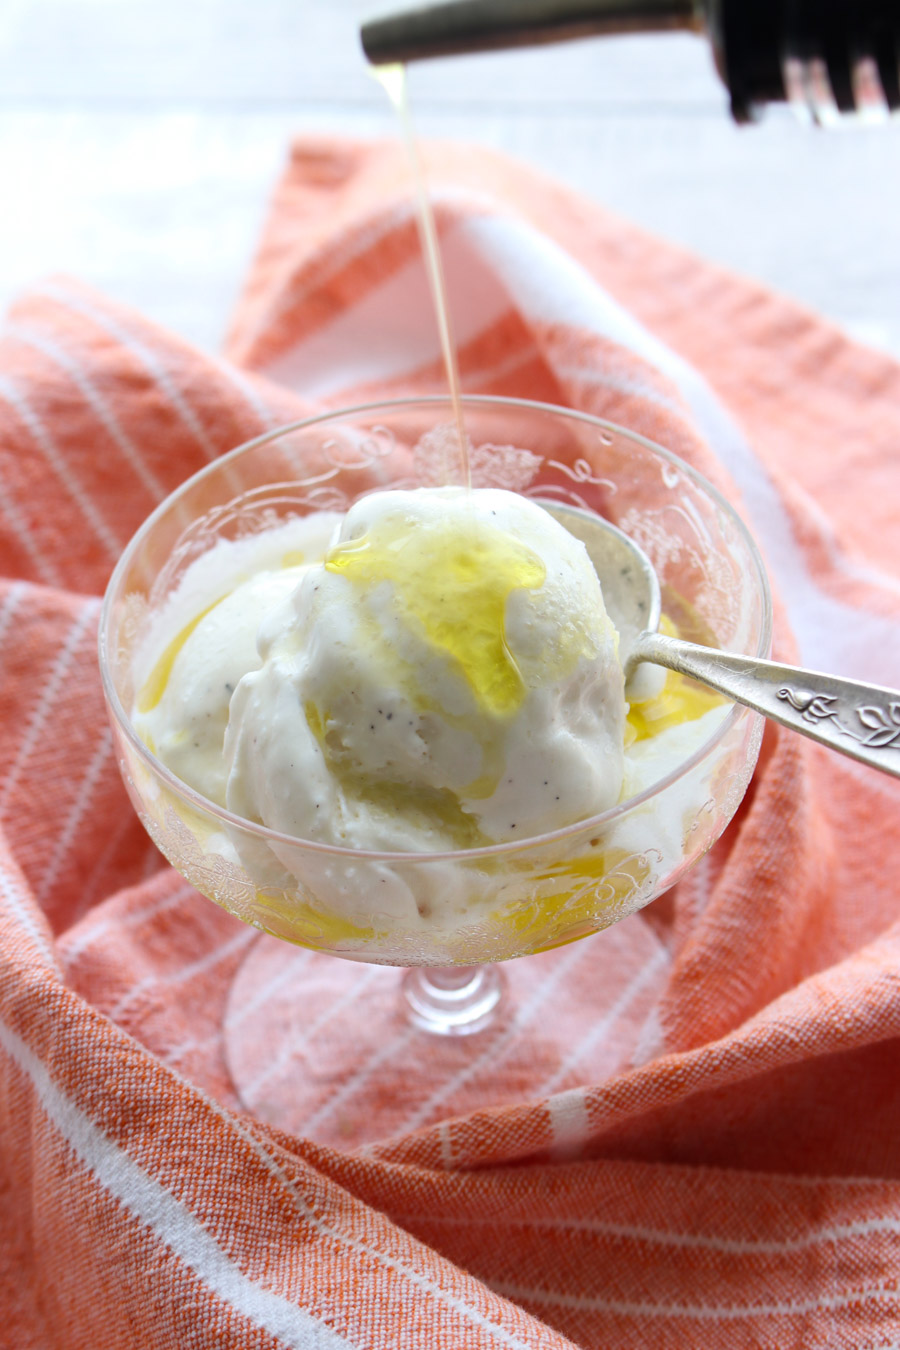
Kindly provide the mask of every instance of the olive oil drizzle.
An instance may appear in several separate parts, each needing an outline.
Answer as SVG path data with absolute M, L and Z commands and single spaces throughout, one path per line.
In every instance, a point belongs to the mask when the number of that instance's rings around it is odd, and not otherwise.
M 430 645 L 452 660 L 466 681 L 480 709 L 490 717 L 509 718 L 517 712 L 526 694 L 522 676 L 505 640 L 505 614 L 508 597 L 515 589 L 538 590 L 546 580 L 546 566 L 536 553 L 504 530 L 472 520 L 463 527 L 438 523 L 426 527 L 405 521 L 384 522 L 362 537 L 336 545 L 326 557 L 325 567 L 370 592 L 384 581 L 391 584 L 397 610 Z
M 166 690 L 176 659 L 187 640 L 205 617 L 220 603 L 223 596 L 204 608 L 197 616 L 187 623 L 169 643 L 159 658 L 139 691 L 136 702 L 137 713 L 145 714 L 153 710 L 160 702 Z
M 417 202 L 417 221 L 428 278 L 433 301 L 459 445 L 459 466 L 444 463 L 444 480 L 446 484 L 459 483 L 467 487 L 471 486 L 468 440 L 463 417 L 457 352 L 449 310 L 438 235 L 432 206 L 428 195 L 424 169 L 409 109 L 406 67 L 398 64 L 375 67 L 374 74 L 384 88 L 400 120 L 409 157 Z

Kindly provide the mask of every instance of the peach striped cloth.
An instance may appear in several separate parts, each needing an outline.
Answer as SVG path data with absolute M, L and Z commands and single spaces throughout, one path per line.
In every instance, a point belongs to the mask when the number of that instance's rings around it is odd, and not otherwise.
M 339 1049 L 385 994 L 363 966 L 353 1000 L 336 997 L 328 970 L 342 964 L 263 940 L 194 893 L 153 851 L 121 788 L 101 702 L 94 647 L 100 593 L 127 537 L 173 486 L 224 450 L 311 407 L 443 386 L 404 159 L 399 147 L 325 141 L 297 145 L 281 186 L 222 361 L 203 355 L 76 282 L 54 279 L 21 299 L 0 338 L 0 705 L 0 1345 L 15 1350 L 50 1347 L 485 1347 L 884 1347 L 900 1345 L 900 783 L 769 729 L 757 774 L 737 818 L 715 850 L 666 898 L 601 936 L 511 967 L 512 1015 L 493 1032 L 424 1054 L 398 1019 L 378 1056 L 360 1065 Z M 467 390 L 526 395 L 603 414 L 664 442 L 726 487 L 759 535 L 780 593 L 777 654 L 889 684 L 900 684 L 900 369 L 792 304 L 645 235 L 523 167 L 467 146 L 427 147 Z M 316 1009 L 317 1036 L 292 1067 L 299 1117 L 291 1132 L 266 1123 L 264 1076 L 230 1050 L 239 1022 L 247 1045 L 264 1043 L 267 1023 L 239 992 L 252 944 L 269 942 L 272 1007 L 303 997 Z

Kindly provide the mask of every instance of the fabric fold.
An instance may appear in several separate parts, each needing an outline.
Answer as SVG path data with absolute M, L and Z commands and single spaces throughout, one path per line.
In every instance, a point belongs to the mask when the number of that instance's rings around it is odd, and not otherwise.
M 368 1007 L 364 975 L 354 1003 L 330 1006 L 326 958 L 311 957 L 303 978 L 321 1001 L 322 1041 L 304 1071 L 324 1084 L 308 1130 L 289 1136 L 253 1116 L 233 1079 L 226 1044 L 233 984 L 255 934 L 193 892 L 151 846 L 120 782 L 95 663 L 99 598 L 126 539 L 177 484 L 237 444 L 316 409 L 444 389 L 405 163 L 400 146 L 320 139 L 297 143 L 279 188 L 222 360 L 201 353 L 76 281 L 54 278 L 20 299 L 0 337 L 0 1238 L 0 1346 L 464 1347 L 889 1345 L 900 1339 L 900 937 L 896 901 L 900 783 L 769 727 L 755 779 L 731 827 L 707 857 L 657 904 L 599 936 L 516 964 L 509 974 L 517 1013 L 493 1035 L 440 1060 L 418 1099 L 405 1098 L 405 1034 L 359 1079 L 342 1078 L 337 1044 Z M 467 391 L 545 399 L 618 421 L 674 450 L 716 482 L 752 524 L 779 591 L 777 654 L 892 685 L 900 668 L 900 552 L 894 442 L 900 409 L 900 368 L 791 303 L 646 235 L 521 165 L 470 146 L 426 146 Z

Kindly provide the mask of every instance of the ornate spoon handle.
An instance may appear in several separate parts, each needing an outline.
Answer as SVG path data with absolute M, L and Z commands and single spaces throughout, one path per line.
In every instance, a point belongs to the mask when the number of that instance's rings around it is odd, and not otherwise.
M 900 778 L 900 691 L 703 647 L 647 631 L 637 638 L 626 665 L 626 679 L 634 661 L 649 661 L 685 674 L 770 718 L 837 751 Z

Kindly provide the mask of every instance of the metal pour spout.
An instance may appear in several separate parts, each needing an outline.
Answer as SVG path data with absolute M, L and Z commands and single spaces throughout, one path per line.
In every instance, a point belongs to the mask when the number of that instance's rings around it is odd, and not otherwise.
M 368 60 L 375 65 L 403 63 L 422 59 L 548 43 L 588 36 L 668 31 L 705 31 L 703 0 L 451 0 L 372 20 L 361 27 L 361 42 Z
M 588 36 L 688 31 L 707 36 L 718 71 L 731 96 L 732 113 L 738 122 L 753 120 L 766 105 L 787 101 L 806 108 L 814 120 L 828 125 L 841 115 L 858 112 L 873 121 L 900 110 L 900 0 L 450 0 L 370 21 L 361 28 L 362 45 L 368 59 L 375 65 L 400 64 L 428 58 L 547 43 Z

